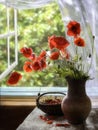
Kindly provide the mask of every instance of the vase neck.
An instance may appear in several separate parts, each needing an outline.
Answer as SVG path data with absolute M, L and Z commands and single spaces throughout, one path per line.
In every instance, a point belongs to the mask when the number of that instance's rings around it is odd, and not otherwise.
M 68 86 L 68 96 L 86 96 L 85 85 L 86 81 L 84 80 L 68 79 L 67 78 Z

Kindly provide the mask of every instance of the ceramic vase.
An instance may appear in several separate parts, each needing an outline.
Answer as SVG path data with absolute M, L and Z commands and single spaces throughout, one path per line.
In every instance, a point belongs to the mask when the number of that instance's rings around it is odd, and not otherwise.
M 86 81 L 86 79 L 76 79 L 68 77 L 69 78 L 66 78 L 68 85 L 68 92 L 67 94 L 62 101 L 61 106 L 61 107 L 66 119 L 67 119 L 69 123 L 74 124 L 80 124 L 84 122 L 85 122 L 85 121 L 89 114 L 91 110 L 91 101 L 89 97 L 87 96 L 85 87 Z

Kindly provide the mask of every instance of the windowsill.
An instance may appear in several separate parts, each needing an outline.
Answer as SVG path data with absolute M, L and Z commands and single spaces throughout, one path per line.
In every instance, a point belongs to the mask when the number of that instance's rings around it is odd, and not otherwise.
M 51 91 L 55 91 L 59 92 L 57 91 L 64 92 L 66 93 L 67 89 L 67 87 L 2 87 L 0 88 L 1 90 L 1 94 L 0 95 L 3 96 L 17 97 L 21 97 L 19 96 L 24 97 L 31 97 L 39 95 L 37 94 L 39 93 L 43 93 L 49 91 L 47 92 Z
M 21 98 L 20 96 L 16 97 L 11 97 L 13 96 L 9 97 L 11 96 L 1 96 L 1 101 L 0 105 L 3 106 L 36 106 L 36 97 L 33 96 L 33 97 L 24 96 L 26 97 L 23 96 Z
M 0 89 L 1 89 L 0 93 L 1 97 L 0 105 L 5 106 L 36 106 L 36 99 L 39 92 L 42 93 L 49 91 L 63 92 L 66 93 L 67 91 L 67 87 L 40 87 L 42 88 L 38 87 L 1 87 Z M 90 98 L 92 102 L 92 107 L 96 108 L 97 107 L 98 109 L 98 91 L 97 87 L 86 87 L 86 89 L 87 93 Z
M 0 88 L 1 90 L 1 105 L 4 106 L 36 106 L 36 99 L 38 95 L 38 93 L 43 93 L 49 91 L 54 91 L 58 92 L 58 91 L 66 93 L 67 89 L 67 87 L 40 87 L 42 88 L 38 87 L 2 87 Z

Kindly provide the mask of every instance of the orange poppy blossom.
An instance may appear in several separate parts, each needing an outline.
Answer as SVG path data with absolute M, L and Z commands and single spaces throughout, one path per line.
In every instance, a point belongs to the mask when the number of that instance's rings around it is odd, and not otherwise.
M 39 56 L 36 56 L 34 53 L 31 54 L 30 57 L 27 58 L 32 61 L 27 61 L 24 63 L 23 69 L 26 72 L 38 71 L 38 70 L 41 70 L 46 67 L 46 62 L 45 63 L 46 51 L 43 51 L 39 54 Z M 31 47 L 30 49 L 32 49 Z M 29 48 L 28 49 L 29 50 Z M 32 51 L 33 52 L 33 51 Z
M 50 49 L 56 48 L 60 50 L 61 50 L 67 47 L 69 44 L 68 40 L 66 40 L 66 38 L 59 36 L 60 37 L 54 36 L 50 36 L 52 37 L 48 37 L 48 41 L 49 43 Z
M 42 70 L 42 69 L 46 68 L 47 64 L 46 66 L 46 51 L 43 50 L 39 55 L 38 58 L 37 56 L 33 62 L 32 67 L 34 71 Z
M 31 57 L 26 57 L 32 61 L 27 61 L 24 63 L 23 70 L 26 72 L 32 72 L 34 69 L 34 71 L 41 70 L 46 67 L 46 63 L 44 59 L 45 59 L 46 55 L 46 51 L 42 51 L 39 56 L 37 56 L 33 53 L 29 56 Z M 32 48 L 28 48 L 29 51 L 31 49 L 32 50 Z M 21 49 L 20 50 L 21 52 Z M 32 51 L 32 52 L 33 52 L 34 51 Z
M 16 85 L 22 77 L 23 76 L 19 73 L 15 71 L 16 72 L 12 72 L 9 77 L 7 81 L 7 84 L 10 85 Z
M 77 37 L 79 35 L 80 35 L 81 30 L 80 23 L 79 23 L 75 21 L 70 21 L 67 26 L 68 30 L 67 31 L 67 35 Z
M 38 71 L 43 69 L 46 68 L 46 61 L 42 58 L 39 57 L 35 59 L 32 65 L 32 67 L 34 71 Z
M 23 66 L 23 70 L 26 72 L 32 72 L 33 68 L 32 67 L 32 62 L 28 61 L 26 61 Z
M 83 47 L 86 45 L 84 39 L 80 37 L 78 37 L 74 39 L 74 44 L 78 46 Z
M 58 50 L 57 52 L 52 52 L 50 56 L 50 59 L 53 60 L 57 60 L 58 59 L 60 54 Z
M 50 49 L 51 49 L 55 48 L 55 44 L 54 39 L 55 39 L 55 35 L 54 35 L 50 37 L 48 37 L 48 41 Z
M 40 53 L 39 57 L 42 58 L 46 58 L 46 54 L 47 54 L 45 50 L 44 50 Z
M 33 52 L 29 58 L 28 56 L 28 59 L 33 60 L 37 57 L 36 56 Z
M 20 49 L 20 53 L 21 53 L 27 58 L 31 56 L 33 52 L 32 49 L 33 48 L 31 48 L 24 47 Z
M 37 71 L 42 69 L 41 62 L 37 60 L 35 60 L 32 66 L 33 68 L 33 70 Z

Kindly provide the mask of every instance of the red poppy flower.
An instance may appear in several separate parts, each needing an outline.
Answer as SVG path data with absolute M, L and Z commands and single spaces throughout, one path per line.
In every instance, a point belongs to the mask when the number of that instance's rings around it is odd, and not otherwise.
M 36 56 L 33 52 L 29 58 L 30 60 L 34 61 L 36 57 Z
M 68 30 L 67 31 L 67 35 L 77 37 L 78 34 L 79 36 L 81 31 L 80 24 L 78 22 L 74 21 L 70 21 L 67 26 Z
M 26 61 L 23 67 L 23 70 L 26 72 L 32 72 L 32 62 L 27 61 L 27 63 Z
M 12 72 L 8 80 L 7 79 L 7 84 L 10 85 L 16 85 L 22 77 L 22 75 L 20 73 L 16 72 Z
M 54 40 L 56 36 L 52 35 L 54 36 L 48 37 L 48 41 L 50 49 L 51 49 L 55 48 L 55 44 Z
M 20 52 L 27 58 L 29 58 L 32 54 L 33 50 L 32 52 L 32 48 L 31 48 L 24 47 L 20 49 Z
M 60 53 L 58 52 L 54 52 L 50 55 L 50 59 L 55 60 L 57 60 L 59 57 Z
M 33 63 L 32 67 L 34 68 L 32 69 L 36 71 L 44 69 L 46 67 L 46 63 L 45 60 L 41 59 L 37 60 L 36 59 Z
M 46 61 L 42 59 L 40 62 L 41 62 L 41 67 L 42 69 L 46 68 Z
M 46 51 L 42 51 L 39 56 L 39 57 L 44 58 L 46 57 Z
M 85 42 L 84 39 L 83 39 L 80 37 L 79 37 L 75 39 L 74 42 L 77 46 L 84 47 L 85 46 Z
M 33 68 L 33 70 L 38 71 L 36 70 L 40 70 L 41 66 L 39 62 L 40 61 L 35 61 L 32 66 Z
M 69 45 L 69 43 L 65 38 L 60 36 L 60 37 L 53 36 L 48 38 L 50 49 L 56 48 L 60 50 L 64 49 L 65 48 Z

